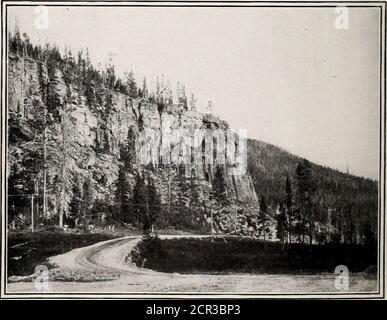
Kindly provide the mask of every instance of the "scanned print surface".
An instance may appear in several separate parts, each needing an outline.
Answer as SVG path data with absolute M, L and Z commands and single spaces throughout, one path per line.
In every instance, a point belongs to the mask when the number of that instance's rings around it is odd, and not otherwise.
M 198 295 L 216 297 L 327 297 L 384 298 L 385 132 L 385 30 L 386 5 L 382 2 L 154 2 L 68 2 L 2 1 L 2 224 L 1 297 L 6 298 L 65 297 L 172 297 Z

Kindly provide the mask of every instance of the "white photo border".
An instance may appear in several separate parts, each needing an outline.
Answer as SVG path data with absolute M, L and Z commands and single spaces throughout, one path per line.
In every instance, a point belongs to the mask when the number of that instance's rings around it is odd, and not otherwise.
M 233 299 L 269 298 L 304 299 L 386 299 L 385 275 L 386 271 L 385 258 L 386 253 L 385 246 L 386 237 L 385 220 L 386 209 L 385 205 L 386 199 L 386 13 L 387 1 L 381 1 L 129 1 L 30 1 L 2 0 L 1 5 L 1 124 L 1 240 L 1 258 L 0 299 L 140 299 L 171 298 L 186 299 L 190 298 Z M 120 6 L 131 7 L 207 7 L 211 8 L 224 7 L 239 7 L 306 8 L 320 8 L 343 6 L 361 8 L 380 8 L 380 109 L 379 114 L 380 122 L 378 200 L 378 272 L 377 276 L 378 288 L 376 292 L 364 292 L 342 293 L 338 292 L 326 293 L 201 293 L 174 292 L 164 293 L 151 292 L 137 293 L 133 292 L 121 293 L 17 293 L 7 292 L 7 167 L 8 156 L 7 151 L 7 105 L 7 82 L 8 78 L 7 69 L 8 55 L 7 46 L 8 42 L 7 19 L 7 8 L 13 6 L 39 6 L 37 5 L 72 7 Z

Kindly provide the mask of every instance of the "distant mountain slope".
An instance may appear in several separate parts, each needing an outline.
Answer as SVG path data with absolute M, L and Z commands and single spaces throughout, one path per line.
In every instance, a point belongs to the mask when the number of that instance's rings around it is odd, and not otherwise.
M 315 189 L 314 193 L 320 215 L 321 220 L 325 222 L 328 218 L 328 211 L 341 212 L 343 215 L 349 212 L 353 217 L 353 224 L 358 222 L 363 226 L 369 224 L 374 232 L 376 232 L 377 222 L 377 213 L 378 185 L 376 181 L 348 174 L 326 167 L 312 163 L 312 176 Z M 264 195 L 273 208 L 280 203 L 284 201 L 285 195 L 285 183 L 286 175 L 289 174 L 293 185 L 293 189 L 296 189 L 295 172 L 297 164 L 302 158 L 294 155 L 281 148 L 275 146 L 264 142 L 249 139 L 247 144 L 248 146 L 248 172 L 252 178 L 255 189 L 259 196 Z

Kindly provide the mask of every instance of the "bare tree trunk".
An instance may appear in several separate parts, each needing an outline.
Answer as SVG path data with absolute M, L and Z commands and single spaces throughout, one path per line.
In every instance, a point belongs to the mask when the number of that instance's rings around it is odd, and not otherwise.
M 44 149 L 44 157 L 43 176 L 43 217 L 46 218 L 47 216 L 47 195 L 46 197 L 47 191 L 47 174 L 46 170 L 47 160 L 47 128 L 46 130 L 47 125 L 46 124 L 47 111 L 45 108 L 45 112 L 44 137 L 44 141 L 43 145 Z
M 312 225 L 310 225 L 309 230 L 310 228 L 309 233 L 309 244 L 311 247 L 313 240 L 313 232 Z
M 170 195 L 171 181 L 170 172 L 170 168 L 168 168 L 168 193 L 167 208 L 167 212 L 168 216 L 167 217 L 167 224 L 169 224 L 169 219 L 171 215 L 170 200 Z
M 34 196 L 33 194 L 29 197 L 31 197 L 31 232 L 34 232 Z
M 62 152 L 63 152 L 62 156 L 61 173 L 62 184 L 61 187 L 61 195 L 59 207 L 59 228 L 63 228 L 64 209 L 65 193 L 66 192 L 65 175 L 66 167 L 65 169 L 66 163 L 66 152 L 67 152 L 66 148 L 66 144 L 65 123 L 65 110 L 63 110 L 62 117 L 62 136 L 63 148 Z

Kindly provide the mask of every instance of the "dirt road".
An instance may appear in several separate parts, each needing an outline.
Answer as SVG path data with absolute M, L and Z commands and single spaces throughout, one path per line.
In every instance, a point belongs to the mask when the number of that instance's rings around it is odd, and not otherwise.
M 50 263 L 54 263 L 60 268 L 77 272 L 108 272 L 118 274 L 117 279 L 106 281 L 76 282 L 53 281 L 49 282 L 49 289 L 42 291 L 36 289 L 33 282 L 7 283 L 7 293 L 114 293 L 162 293 L 166 294 L 185 293 L 208 293 L 257 294 L 276 293 L 280 294 L 289 293 L 346 293 L 336 289 L 334 285 L 336 274 L 297 275 L 243 274 L 221 275 L 214 275 L 163 273 L 143 268 L 139 268 L 124 259 L 140 239 L 137 235 L 102 242 L 86 247 L 75 249 L 67 253 L 50 258 Z M 377 283 L 375 279 L 367 279 L 364 274 L 350 274 L 350 288 L 345 292 L 375 292 Z M 190 237 L 200 238 L 205 236 L 184 236 L 159 236 L 163 238 Z

